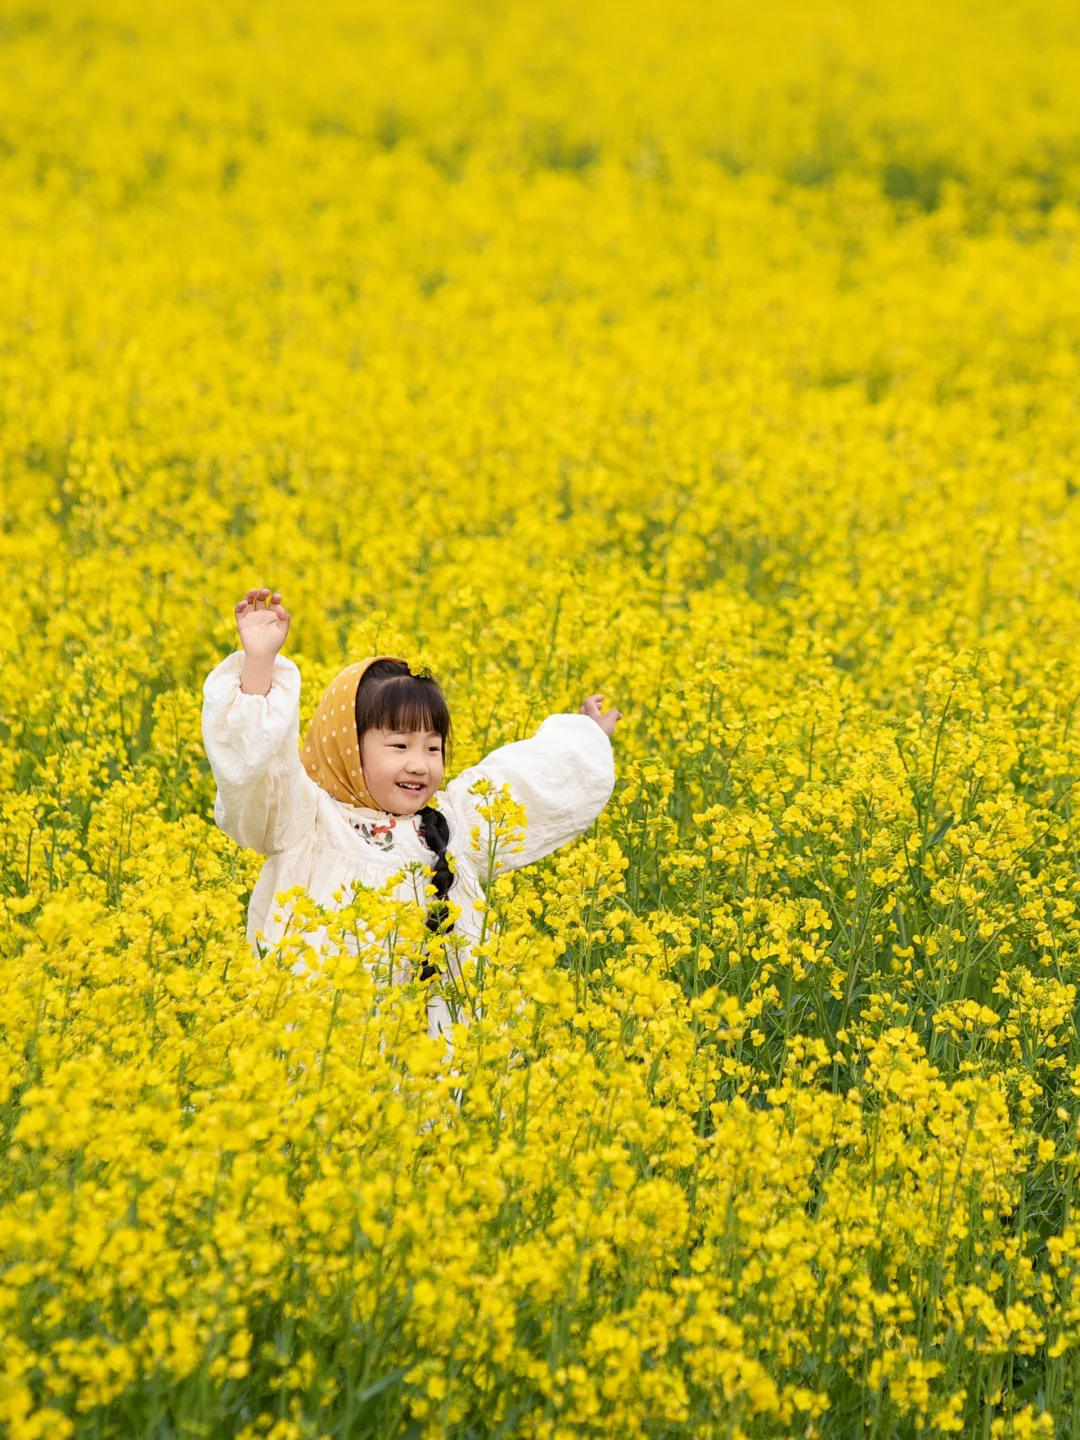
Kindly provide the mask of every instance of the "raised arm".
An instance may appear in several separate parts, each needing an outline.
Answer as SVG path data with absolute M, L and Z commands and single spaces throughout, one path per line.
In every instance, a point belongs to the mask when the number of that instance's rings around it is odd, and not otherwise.
M 611 734 L 619 717 L 619 711 L 599 712 L 600 695 L 588 699 L 578 714 L 562 713 L 547 717 L 532 737 L 500 747 L 450 782 L 441 798 L 453 830 L 451 849 L 469 846 L 472 827 L 480 826 L 479 850 L 473 850 L 484 884 L 491 879 L 486 862 L 486 821 L 480 818 L 476 809 L 484 800 L 468 793 L 477 780 L 484 777 L 497 787 L 507 783 L 514 798 L 524 807 L 527 816 L 523 850 L 498 856 L 495 869 L 500 872 L 533 863 L 582 835 L 599 815 L 612 795 L 615 778 Z
M 278 653 L 288 632 L 290 617 L 280 604 L 280 595 L 254 589 L 234 608 L 243 649 L 227 656 L 205 679 L 202 719 L 203 742 L 218 787 L 214 821 L 237 843 L 265 855 L 289 848 L 314 822 L 317 802 L 316 787 L 304 772 L 298 755 L 300 674 L 294 662 Z

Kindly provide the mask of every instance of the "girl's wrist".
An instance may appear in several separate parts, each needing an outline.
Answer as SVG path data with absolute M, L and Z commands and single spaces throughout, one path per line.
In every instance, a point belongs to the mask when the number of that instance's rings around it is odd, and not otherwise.
M 241 692 L 264 695 L 268 694 L 272 683 L 273 667 L 275 656 L 250 656 L 246 651 L 240 678 Z

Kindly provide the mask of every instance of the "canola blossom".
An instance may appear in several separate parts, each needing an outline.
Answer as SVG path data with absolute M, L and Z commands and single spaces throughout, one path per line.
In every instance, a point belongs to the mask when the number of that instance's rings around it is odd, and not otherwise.
M 538 3 L 77 0 L 54 8 L 16 0 L 0 16 L 0 550 L 6 610 L 0 697 L 0 1433 L 22 1440 L 93 1436 L 564 1440 L 1080 1436 L 1080 1228 L 1078 1224 L 1080 609 L 1080 25 L 1066 0 L 898 0 Z M 450 1054 L 425 1032 L 424 906 L 362 888 L 326 908 L 296 889 L 285 935 L 259 955 L 243 932 L 262 858 L 218 831 L 199 721 L 204 677 L 236 644 L 232 605 L 261 583 L 287 593 L 305 726 L 326 684 L 349 661 L 389 652 L 432 667 L 455 717 L 450 776 L 598 691 L 620 708 L 614 798 L 584 839 L 487 885 Z M 513 851 L 529 821 L 510 791 L 479 794 L 480 845 Z

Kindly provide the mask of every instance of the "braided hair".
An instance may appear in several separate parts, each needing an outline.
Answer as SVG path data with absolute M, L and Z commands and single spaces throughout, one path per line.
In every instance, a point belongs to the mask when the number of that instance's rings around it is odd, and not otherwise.
M 406 663 L 394 660 L 378 660 L 366 670 L 357 689 L 355 707 L 358 739 L 371 729 L 407 732 L 417 730 L 433 731 L 441 737 L 444 759 L 451 734 L 451 721 L 445 698 L 436 680 L 425 668 L 414 674 Z M 433 934 L 449 930 L 447 898 L 455 879 L 447 856 L 449 826 L 444 814 L 428 805 L 418 813 L 420 835 L 434 856 L 432 868 L 436 895 L 427 912 L 426 925 Z M 438 972 L 434 965 L 424 964 L 420 979 L 426 979 Z

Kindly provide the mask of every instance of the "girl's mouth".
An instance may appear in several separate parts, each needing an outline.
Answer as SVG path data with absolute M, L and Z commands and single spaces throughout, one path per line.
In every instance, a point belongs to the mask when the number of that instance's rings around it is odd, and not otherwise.
M 416 783 L 396 782 L 398 787 L 415 794 L 420 793 L 426 788 L 422 783 Z

